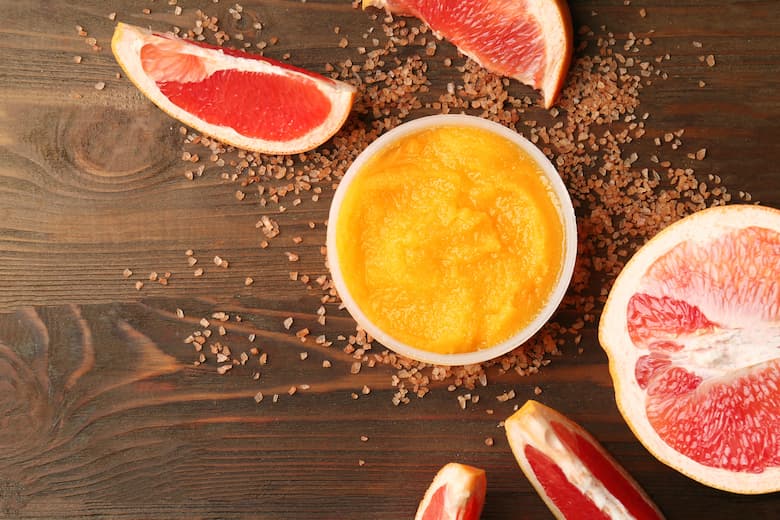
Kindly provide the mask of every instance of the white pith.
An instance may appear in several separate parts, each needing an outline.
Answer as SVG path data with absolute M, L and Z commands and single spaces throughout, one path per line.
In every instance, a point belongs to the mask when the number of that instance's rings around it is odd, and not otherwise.
M 768 468 L 762 473 L 737 472 L 703 465 L 676 451 L 663 440 L 649 422 L 645 409 L 646 393 L 638 384 L 634 375 L 637 361 L 641 356 L 649 354 L 649 350 L 637 348 L 631 340 L 627 326 L 627 308 L 629 299 L 638 291 L 641 278 L 657 259 L 676 245 L 685 240 L 709 242 L 726 232 L 749 226 L 763 227 L 780 231 L 780 211 L 756 206 L 728 206 L 714 208 L 697 213 L 668 227 L 654 238 L 630 260 L 618 277 L 607 300 L 599 329 L 600 342 L 608 355 L 619 409 L 636 436 L 656 458 L 692 478 L 709 486 L 737 493 L 754 494 L 780 491 L 780 467 Z M 714 331 L 714 336 L 700 337 L 688 336 L 682 340 L 695 351 L 668 354 L 681 366 L 701 376 L 726 378 L 733 377 L 735 372 L 776 359 L 780 359 L 779 337 L 780 324 L 765 324 L 761 327 Z M 707 352 L 707 346 L 711 350 L 713 338 L 724 347 L 716 352 Z M 740 341 L 739 346 L 728 341 Z M 755 350 L 748 353 L 746 347 Z
M 586 440 L 596 448 L 616 469 L 623 477 L 633 485 L 651 507 L 656 508 L 633 480 L 587 432 L 554 410 L 534 402 L 529 401 L 524 407 L 505 422 L 506 433 L 513 452 L 523 472 L 556 517 L 561 520 L 565 520 L 564 515 L 548 496 L 525 456 L 525 446 L 531 445 L 549 457 L 556 463 L 567 479 L 611 519 L 634 519 L 620 500 L 610 493 L 601 481 L 597 480 L 581 460 L 564 445 L 552 428 L 550 421 L 556 421 Z
M 705 380 L 709 379 L 733 377 L 736 372 L 780 358 L 780 325 L 768 327 L 731 329 L 717 329 L 705 335 L 697 334 L 677 337 L 676 342 L 684 347 L 683 350 L 663 354 L 676 366 L 681 367 Z
M 459 519 L 463 516 L 460 515 L 471 497 L 475 488 L 475 480 L 483 474 L 482 470 L 456 463 L 448 463 L 436 474 L 421 503 L 415 516 L 415 520 L 422 520 L 432 497 L 441 486 L 447 485 L 442 513 L 444 518 Z
M 320 80 L 297 71 L 275 66 L 264 61 L 223 55 L 219 50 L 204 48 L 192 45 L 187 47 L 187 53 L 197 56 L 203 60 L 209 73 L 229 69 L 309 79 L 332 103 L 332 114 L 342 117 L 329 117 L 306 134 L 293 140 L 275 141 L 246 136 L 229 127 L 209 123 L 175 105 L 162 93 L 154 80 L 144 71 L 141 60 L 141 48 L 148 43 L 165 42 L 170 40 L 136 27 L 118 23 L 112 42 L 112 50 L 129 79 L 162 110 L 183 123 L 211 136 L 240 148 L 265 153 L 281 153 L 290 154 L 311 150 L 328 139 L 341 127 L 349 112 L 356 89 L 347 83 L 331 80 Z

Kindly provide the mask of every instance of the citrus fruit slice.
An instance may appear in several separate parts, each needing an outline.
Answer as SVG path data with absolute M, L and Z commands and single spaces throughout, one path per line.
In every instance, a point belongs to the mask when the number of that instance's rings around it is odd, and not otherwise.
M 485 472 L 478 468 L 457 463 L 448 463 L 440 469 L 424 496 L 415 515 L 415 520 L 478 520 L 485 502 L 486 486 L 486 479 Z
M 753 494 L 780 491 L 780 211 L 763 207 L 738 205 L 708 209 L 692 215 L 666 228 L 637 252 L 620 273 L 610 293 L 599 326 L 599 339 L 608 356 L 618 405 L 626 421 L 646 448 L 663 462 L 694 479 L 709 486 L 738 493 Z
M 572 56 L 572 29 L 570 13 L 564 0 L 362 0 L 363 7 L 374 6 L 399 14 L 415 16 L 428 24 L 437 36 L 449 40 L 463 53 L 491 72 L 514 78 L 519 81 L 543 92 L 545 108 L 550 108 L 554 103 L 563 84 Z
M 156 105 L 175 119 L 223 142 L 243 149 L 273 154 L 292 154 L 310 150 L 325 142 L 340 129 L 349 114 L 355 94 L 355 87 L 278 61 L 240 51 L 180 39 L 170 34 L 160 34 L 120 22 L 114 31 L 112 49 L 116 59 L 129 79 Z
M 505 421 L 506 434 L 511 448 L 522 470 L 557 519 L 575 519 L 590 520 L 627 519 L 643 520 L 664 518 L 662 514 L 633 479 L 604 449 L 596 440 L 581 427 L 558 412 L 533 400 L 528 400 L 524 406 Z

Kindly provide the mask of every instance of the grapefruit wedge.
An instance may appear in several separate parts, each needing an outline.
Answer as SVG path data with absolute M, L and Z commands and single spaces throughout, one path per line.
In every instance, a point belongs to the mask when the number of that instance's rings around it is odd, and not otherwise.
M 374 6 L 399 14 L 415 16 L 428 24 L 437 36 L 449 40 L 463 53 L 491 72 L 513 78 L 543 92 L 545 109 L 552 107 L 562 87 L 572 56 L 572 27 L 570 13 L 565 0 L 362 0 L 363 7 Z
M 240 51 L 180 39 L 170 34 L 156 33 L 120 22 L 116 27 L 112 41 L 112 49 L 116 59 L 128 77 L 142 93 L 161 109 L 179 121 L 223 142 L 243 149 L 272 154 L 293 154 L 310 150 L 325 142 L 340 129 L 349 114 L 355 94 L 355 87 L 278 61 Z
M 599 341 L 609 357 L 618 408 L 638 438 L 658 459 L 703 484 L 736 493 L 753 494 L 780 491 L 780 211 L 764 207 L 735 205 L 708 209 L 692 215 L 666 228 L 637 252 L 620 273 L 610 293 L 599 326 Z
M 485 502 L 486 486 L 486 479 L 485 472 L 478 468 L 457 463 L 448 463 L 440 469 L 426 492 L 415 516 L 415 520 L 478 520 Z
M 600 444 L 581 427 L 558 412 L 533 400 L 528 400 L 524 406 L 505 421 L 506 434 L 512 450 L 522 470 L 556 518 L 568 520 L 580 519 L 585 520 L 632 519 L 639 520 L 662 519 L 662 514 L 632 478 L 604 449 Z

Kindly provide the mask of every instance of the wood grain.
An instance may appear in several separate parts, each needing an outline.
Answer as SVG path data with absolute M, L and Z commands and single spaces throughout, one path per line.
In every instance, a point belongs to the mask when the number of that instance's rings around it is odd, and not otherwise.
M 284 232 L 264 250 L 255 222 L 270 211 L 252 197 L 236 201 L 237 184 L 219 176 L 226 169 L 207 163 L 202 176 L 188 182 L 179 125 L 145 100 L 119 72 L 108 47 L 113 25 L 107 16 L 160 29 L 193 25 L 196 8 L 219 17 L 223 29 L 235 34 L 258 20 L 280 42 L 265 53 L 323 73 L 326 64 L 353 57 L 363 34 L 381 23 L 345 1 L 244 1 L 244 20 L 232 21 L 227 1 L 181 0 L 182 17 L 163 1 L 0 1 L 5 20 L 0 30 L 0 371 L 0 518 L 124 518 L 409 519 L 438 466 L 455 459 L 487 468 L 490 483 L 484 519 L 549 518 L 549 513 L 516 466 L 498 423 L 540 387 L 539 399 L 582 422 L 638 480 L 670 518 L 778 518 L 780 496 L 743 497 L 708 489 L 661 465 L 636 441 L 616 409 L 605 359 L 592 328 L 584 330 L 581 355 L 571 343 L 536 375 L 491 374 L 479 402 L 462 411 L 446 382 L 407 406 L 392 406 L 391 369 L 378 367 L 350 375 L 351 355 L 298 340 L 293 333 L 303 327 L 332 336 L 354 333 L 353 320 L 330 303 L 325 327 L 316 322 L 320 293 L 289 277 L 291 269 L 315 277 L 326 272 L 320 249 L 332 189 L 325 189 L 318 204 L 309 199 L 276 215 Z M 743 2 L 720 0 L 663 1 L 579 0 L 570 2 L 576 27 L 605 25 L 621 38 L 630 31 L 654 40 L 641 54 L 646 60 L 669 52 L 668 79 L 644 89 L 641 110 L 651 113 L 655 130 L 662 132 L 685 128 L 689 147 L 709 149 L 699 175 L 718 174 L 731 192 L 747 191 L 767 205 L 780 208 L 780 3 L 773 0 Z M 220 377 L 212 360 L 196 367 L 197 353 L 184 340 L 216 311 L 242 316 L 227 323 L 223 340 L 236 354 L 256 346 L 268 354 L 269 365 L 260 367 L 256 356 Z M 433 62 L 428 73 L 432 91 L 442 91 L 458 72 Z M 75 32 L 81 24 L 103 49 L 95 54 Z M 206 273 L 197 279 L 183 252 L 191 248 Z M 284 255 L 301 235 L 300 261 L 292 265 Z M 151 271 L 172 273 L 167 287 L 147 280 Z M 457 57 L 453 47 L 441 42 L 436 58 Z M 711 69 L 697 60 L 700 54 L 715 54 L 718 63 Z M 502 404 L 495 397 L 512 388 L 519 397 Z M 230 261 L 228 270 L 211 263 L 215 254 Z M 512 84 L 513 93 L 532 96 L 530 89 Z M 342 35 L 354 42 L 346 50 L 337 46 Z M 637 151 L 649 156 L 653 147 L 643 142 Z M 311 385 L 289 397 L 292 385 Z M 252 398 L 259 390 L 266 396 L 258 406 Z M 281 322 L 293 316 L 291 332 Z M 132 284 L 145 280 L 140 292 Z

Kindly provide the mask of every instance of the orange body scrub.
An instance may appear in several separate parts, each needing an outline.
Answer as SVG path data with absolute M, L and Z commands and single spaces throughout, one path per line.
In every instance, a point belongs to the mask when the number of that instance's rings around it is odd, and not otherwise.
M 505 341 L 536 318 L 547 303 L 561 274 L 565 245 L 564 228 L 558 200 L 538 163 L 517 144 L 491 131 L 465 126 L 438 126 L 407 135 L 377 151 L 362 167 L 347 188 L 338 216 L 335 240 L 343 280 L 355 302 L 368 319 L 393 338 L 415 348 L 443 354 L 473 352 Z

